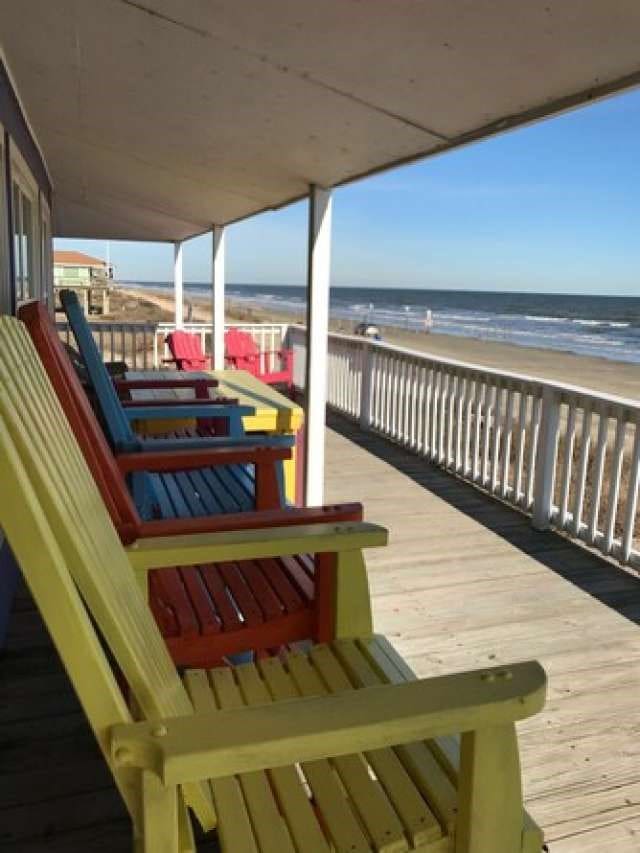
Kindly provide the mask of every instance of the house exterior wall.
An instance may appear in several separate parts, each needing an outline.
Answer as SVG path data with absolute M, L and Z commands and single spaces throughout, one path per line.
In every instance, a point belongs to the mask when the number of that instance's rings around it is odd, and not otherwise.
M 0 313 L 14 313 L 21 300 L 35 297 L 52 304 L 52 239 L 51 222 L 52 188 L 44 160 L 24 114 L 9 72 L 0 49 Z M 18 569 L 0 528 L 0 650 L 3 646 L 12 602 L 18 578 Z
M 54 265 L 54 286 L 58 287 L 63 285 L 67 280 L 71 280 L 74 286 L 89 285 L 91 277 L 91 270 L 89 267 L 77 266 L 66 266 Z

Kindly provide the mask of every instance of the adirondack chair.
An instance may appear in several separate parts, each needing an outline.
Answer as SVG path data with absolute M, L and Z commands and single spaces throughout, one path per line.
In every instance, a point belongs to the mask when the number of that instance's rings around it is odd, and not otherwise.
M 295 441 L 294 437 L 286 435 L 252 437 L 244 435 L 242 417 L 253 412 L 251 407 L 235 405 L 204 405 L 206 401 L 166 406 L 145 405 L 123 406 L 110 377 L 106 372 L 98 350 L 75 293 L 63 290 L 60 297 L 92 383 L 110 443 L 116 453 L 173 450 L 202 450 L 215 447 L 261 447 L 274 449 L 291 448 Z M 243 501 L 247 510 L 246 500 L 253 501 L 251 472 L 244 465 L 229 465 L 214 483 L 203 482 L 201 476 L 185 477 L 177 474 L 168 481 L 164 477 L 144 476 L 131 476 L 136 492 L 136 501 L 144 514 L 168 515 L 172 509 L 179 514 L 210 514 L 216 511 L 218 500 L 216 493 L 221 487 L 236 501 Z M 132 429 L 131 422 L 135 420 L 186 418 L 199 416 L 218 416 L 229 420 L 229 436 L 201 436 L 198 431 L 181 430 L 170 437 L 166 435 L 140 436 Z M 284 501 L 284 476 L 281 459 L 273 459 L 279 484 L 273 506 L 281 506 Z M 225 477 L 226 486 L 218 481 Z
M 289 349 L 261 352 L 251 335 L 245 332 L 231 328 L 225 334 L 225 359 L 227 364 L 236 369 L 244 369 L 267 384 L 286 386 L 289 392 L 293 387 L 293 351 Z M 274 370 L 269 367 L 273 355 L 279 364 L 279 369 Z
M 200 371 L 208 369 L 211 365 L 211 359 L 203 353 L 199 336 L 182 330 L 176 330 L 166 336 L 165 340 L 173 356 L 171 359 L 162 359 L 166 363 L 175 363 L 178 370 L 183 371 Z
M 538 712 L 544 705 L 545 673 L 535 661 L 418 681 L 386 640 L 372 633 L 369 608 L 353 609 L 353 594 L 367 585 L 362 548 L 385 544 L 385 530 L 369 524 L 346 524 L 150 539 L 124 549 L 50 384 L 39 377 L 40 393 L 34 396 L 26 367 L 8 357 L 0 362 L 0 522 L 69 675 L 132 819 L 134 848 L 145 853 L 186 853 L 196 850 L 189 814 L 206 830 L 216 829 L 222 853 L 254 853 L 418 850 L 433 853 L 533 853 L 541 848 L 541 835 L 523 809 L 515 722 Z M 323 630 L 327 642 L 242 666 L 177 672 L 142 595 L 150 568 L 302 552 L 337 554 L 321 566 L 318 579 L 333 607 Z
M 220 664 L 225 657 L 252 649 L 260 653 L 288 642 L 311 638 L 316 634 L 314 560 L 304 553 L 295 557 L 173 568 L 151 572 L 149 603 L 176 664 L 209 667 Z M 25 304 L 19 312 L 27 327 L 36 351 L 14 325 L 7 323 L 2 334 L 3 350 L 9 353 L 33 375 L 40 375 L 44 367 L 123 543 L 129 544 L 144 538 L 280 526 L 362 520 L 362 507 L 356 503 L 314 508 L 238 512 L 238 505 L 225 506 L 229 514 L 176 519 L 163 503 L 162 519 L 143 520 L 127 489 L 125 475 L 132 471 L 152 471 L 165 477 L 177 468 L 187 477 L 189 467 L 226 463 L 250 452 L 218 448 L 200 453 L 188 452 L 127 454 L 114 457 L 74 372 L 67 359 L 45 307 L 39 302 Z M 289 451 L 256 449 L 251 457 L 257 466 L 256 501 L 258 508 L 273 506 L 277 499 L 277 482 L 272 461 Z
M 117 451 L 149 449 L 152 441 L 156 449 L 177 449 L 192 445 L 197 447 L 241 445 L 254 443 L 253 439 L 244 436 L 242 418 L 254 411 L 249 407 L 226 402 L 219 404 L 214 400 L 201 400 L 177 403 L 175 399 L 149 403 L 136 403 L 131 406 L 124 405 L 104 364 L 75 292 L 67 290 L 61 290 L 59 297 L 76 341 L 101 412 L 110 441 Z M 147 437 L 136 436 L 130 424 L 134 420 L 160 420 L 194 418 L 224 418 L 229 422 L 225 436 L 200 435 L 197 430 L 188 434 L 184 430 L 181 438 L 154 435 Z M 129 382 L 118 386 L 130 389 L 141 386 L 142 382 Z M 279 437 L 270 437 L 265 443 L 274 442 L 278 445 Z M 144 380 L 144 385 L 148 388 L 153 381 Z

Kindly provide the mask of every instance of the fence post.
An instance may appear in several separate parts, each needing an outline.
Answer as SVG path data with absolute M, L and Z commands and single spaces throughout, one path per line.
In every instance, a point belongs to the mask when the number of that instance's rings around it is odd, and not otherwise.
M 371 343 L 365 340 L 362 344 L 361 383 L 360 394 L 359 425 L 362 430 L 366 430 L 370 429 L 371 423 L 371 405 L 373 354 L 373 349 Z
M 532 524 L 535 529 L 542 530 L 549 528 L 552 516 L 557 452 L 559 435 L 561 396 L 559 391 L 546 385 L 543 390 L 540 429 L 535 466 L 535 476 L 532 515 Z

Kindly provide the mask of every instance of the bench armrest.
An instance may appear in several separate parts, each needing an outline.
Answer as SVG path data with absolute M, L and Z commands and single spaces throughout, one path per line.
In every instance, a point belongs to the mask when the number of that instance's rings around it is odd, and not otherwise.
M 252 416 L 255 412 L 254 407 L 234 405 L 230 406 L 220 405 L 213 405 L 196 401 L 189 401 L 165 407 L 161 405 L 156 409 L 152 406 L 134 406 L 123 409 L 125 415 L 128 420 L 162 420 L 221 417 L 237 417 Z
M 175 398 L 152 399 L 142 400 L 121 400 L 120 403 L 123 408 L 141 407 L 174 407 L 178 405 L 216 406 L 238 406 L 238 400 L 233 398 L 219 398 L 214 398 L 202 399 L 194 398 L 181 401 Z
M 233 436 L 197 436 L 171 439 L 165 438 L 147 439 L 141 438 L 136 441 L 137 452 L 141 451 L 154 453 L 193 450 L 199 451 L 208 448 L 226 447 L 233 448 L 254 447 L 258 446 L 267 448 L 284 447 L 289 448 L 295 446 L 295 436 L 286 434 L 282 435 L 274 434 L 260 435 L 251 433 L 247 435 Z M 132 448 L 126 447 L 121 447 L 122 452 L 127 452 Z
M 193 389 L 198 387 L 205 388 L 214 388 L 218 386 L 219 382 L 215 379 L 194 378 L 192 379 L 181 378 L 161 379 L 146 379 L 130 380 L 113 378 L 114 384 L 118 390 L 130 391 L 133 390 L 148 390 L 152 389 L 159 390 L 177 388 Z
M 156 472 L 171 472 L 191 470 L 221 465 L 273 463 L 291 458 L 292 452 L 290 448 L 266 448 L 254 438 L 254 445 L 236 448 L 226 447 L 211 448 L 200 450 L 181 450 L 169 452 L 147 452 L 123 454 L 116 456 L 117 464 L 123 474 L 139 471 Z
M 303 553 L 336 553 L 386 545 L 388 537 L 386 529 L 370 523 L 343 522 L 335 524 L 304 525 L 288 528 L 258 529 L 142 539 L 126 547 L 131 566 L 137 571 L 146 572 L 156 568 L 285 556 Z
M 156 773 L 165 785 L 175 785 L 394 746 L 439 736 L 509 725 L 537 713 L 545 704 L 546 676 L 539 663 L 531 661 L 510 666 L 443 676 L 392 685 L 376 686 L 312 698 L 299 698 L 266 705 L 221 710 L 158 721 L 118 725 L 111 728 L 111 754 L 116 764 L 146 769 Z
M 167 519 L 143 521 L 137 531 L 136 538 L 144 538 L 219 532 L 225 531 L 297 526 L 321 523 L 350 522 L 361 522 L 363 513 L 362 505 L 358 503 L 345 504 L 316 507 L 294 508 L 223 514 L 208 517 Z

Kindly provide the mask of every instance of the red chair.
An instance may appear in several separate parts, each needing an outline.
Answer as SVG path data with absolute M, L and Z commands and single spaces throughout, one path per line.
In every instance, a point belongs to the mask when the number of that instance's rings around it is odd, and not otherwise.
M 293 390 L 293 350 L 287 349 L 261 352 L 251 335 L 236 329 L 229 329 L 225 335 L 225 359 L 228 365 L 236 369 L 244 369 L 267 384 L 276 385 L 286 385 L 288 391 Z M 280 366 L 275 370 L 269 368 L 272 360 L 273 355 Z
M 167 335 L 166 342 L 174 358 L 162 360 L 167 363 L 175 363 L 178 370 L 185 371 L 201 371 L 210 368 L 211 358 L 203 354 L 200 337 L 194 334 L 180 330 L 177 330 Z

